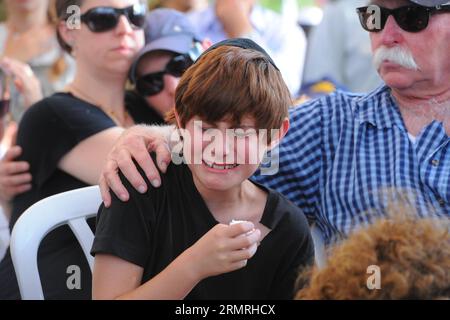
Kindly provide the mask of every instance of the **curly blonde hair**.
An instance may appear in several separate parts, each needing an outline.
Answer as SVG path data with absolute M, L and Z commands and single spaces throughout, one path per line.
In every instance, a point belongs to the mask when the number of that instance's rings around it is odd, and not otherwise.
M 390 214 L 388 218 L 378 220 L 367 228 L 355 232 L 346 240 L 331 250 L 326 268 L 320 270 L 316 267 L 299 276 L 298 283 L 310 283 L 296 293 L 296 299 L 438 299 L 450 297 L 450 237 L 448 220 L 428 219 L 422 218 L 412 215 L 409 208 L 403 206 L 390 211 L 396 214 Z M 367 283 L 371 275 L 368 271 L 368 266 L 379 266 L 381 278 L 381 289 L 369 289 Z

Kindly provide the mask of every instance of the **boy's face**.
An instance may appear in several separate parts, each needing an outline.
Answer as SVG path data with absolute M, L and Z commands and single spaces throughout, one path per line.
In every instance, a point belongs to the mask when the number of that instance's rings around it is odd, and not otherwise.
M 255 128 L 255 120 L 250 117 L 244 117 L 238 126 L 232 126 L 229 121 L 222 121 L 212 124 L 201 121 L 197 116 L 187 122 L 183 134 L 184 144 L 183 151 L 184 157 L 193 175 L 194 179 L 204 187 L 213 190 L 226 190 L 238 186 L 252 175 L 257 170 L 267 148 L 266 134 L 262 131 Z

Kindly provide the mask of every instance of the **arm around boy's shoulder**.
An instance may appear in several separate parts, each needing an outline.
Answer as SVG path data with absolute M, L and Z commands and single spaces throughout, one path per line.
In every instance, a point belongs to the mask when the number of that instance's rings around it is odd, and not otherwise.
M 148 222 L 153 225 L 156 223 L 161 206 L 167 194 L 168 190 L 173 184 L 171 177 L 177 174 L 173 172 L 172 164 L 168 166 L 166 173 L 162 173 L 158 167 L 156 166 L 162 181 L 161 186 L 157 188 L 152 185 L 143 170 L 135 160 L 133 160 L 134 164 L 140 175 L 141 175 L 148 187 L 146 192 L 142 193 L 135 189 L 131 183 L 119 169 L 118 175 L 122 183 L 129 195 L 129 201 L 123 201 L 118 198 L 116 194 L 110 191 L 111 197 L 111 204 L 108 209 L 102 205 L 102 212 L 118 212 L 115 214 L 127 216 L 127 214 L 140 215 L 142 220 Z M 156 154 L 152 152 L 150 155 L 153 161 L 156 162 Z
M 164 209 L 167 204 L 167 196 L 170 188 L 174 188 L 174 179 L 178 173 L 176 169 L 169 166 L 165 174 L 160 172 L 162 183 L 160 187 L 156 188 L 152 186 L 142 169 L 135 161 L 136 168 L 142 176 L 149 187 L 145 193 L 141 193 L 135 189 L 119 170 L 119 176 L 122 183 L 130 195 L 129 200 L 125 202 L 119 199 L 115 194 L 111 192 L 111 204 L 107 209 L 102 203 L 97 216 L 97 225 L 96 234 L 93 247 L 91 253 L 104 253 L 113 255 L 127 261 L 145 268 L 147 262 L 153 245 L 154 235 L 163 216 L 168 214 Z M 156 155 L 152 153 L 151 156 L 154 162 Z

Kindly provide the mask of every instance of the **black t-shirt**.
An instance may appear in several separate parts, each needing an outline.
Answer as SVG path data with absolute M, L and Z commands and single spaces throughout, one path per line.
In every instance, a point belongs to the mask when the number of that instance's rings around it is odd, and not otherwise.
M 68 93 L 58 93 L 40 101 L 29 109 L 24 115 L 20 123 L 17 142 L 22 148 L 23 152 L 19 159 L 29 162 L 32 176 L 32 189 L 14 198 L 10 225 L 11 229 L 24 210 L 39 200 L 58 193 L 88 186 L 87 184 L 59 169 L 58 164 L 62 157 L 82 141 L 102 131 L 115 126 L 111 118 L 99 108 L 75 97 Z M 91 273 L 85 257 L 76 239 L 68 226 L 64 226 L 56 229 L 48 234 L 41 243 L 38 255 L 38 265 L 44 293 L 45 299 L 89 299 L 91 295 Z M 0 299 L 20 299 L 17 283 L 9 251 L 0 264 Z M 71 265 L 78 265 L 81 270 L 81 289 L 68 290 L 66 282 L 69 276 L 66 269 Z M 145 111 L 139 111 L 142 106 L 128 105 L 127 109 L 136 122 L 145 122 Z M 89 223 L 93 229 L 96 219 L 90 219 Z M 88 163 L 80 163 L 80 166 L 88 166 Z
M 129 202 L 122 202 L 114 196 L 110 208 L 100 207 L 97 217 L 96 235 L 91 253 L 111 254 L 144 268 L 142 284 L 162 271 L 165 267 L 218 223 L 214 218 L 195 186 L 191 172 L 187 166 L 170 164 L 166 174 L 162 175 L 162 186 L 156 189 L 151 187 L 146 194 L 139 194 L 122 175 L 122 180 L 131 196 Z M 239 270 L 205 279 L 198 284 L 186 298 L 191 299 L 291 299 L 293 295 L 293 287 L 300 267 L 313 264 L 314 248 L 307 221 L 301 210 L 277 192 L 257 185 L 268 192 L 268 197 L 261 221 L 271 231 L 262 241 L 255 254 L 248 262 L 247 266 Z

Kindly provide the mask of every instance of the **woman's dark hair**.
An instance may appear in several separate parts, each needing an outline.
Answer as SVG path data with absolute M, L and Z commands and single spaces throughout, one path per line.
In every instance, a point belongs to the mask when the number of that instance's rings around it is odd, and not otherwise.
M 57 39 L 60 45 L 66 52 L 71 53 L 72 51 L 72 47 L 65 42 L 61 36 L 59 32 L 59 23 L 62 21 L 66 21 L 71 13 L 66 10 L 71 6 L 81 6 L 83 2 L 83 0 L 56 0 L 55 3 L 54 7 L 55 21 L 57 25 L 56 27 L 57 33 Z

